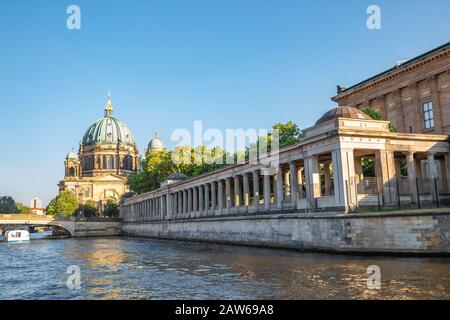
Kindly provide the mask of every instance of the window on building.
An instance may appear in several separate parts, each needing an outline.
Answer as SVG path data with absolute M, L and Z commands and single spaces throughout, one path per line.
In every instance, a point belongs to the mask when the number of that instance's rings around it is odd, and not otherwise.
M 434 116 L 433 111 L 432 102 L 427 102 L 423 104 L 422 105 L 423 110 L 424 128 L 427 129 L 431 129 L 435 127 L 434 120 Z
M 108 156 L 107 159 L 107 169 L 111 169 L 113 168 L 112 165 L 112 156 Z

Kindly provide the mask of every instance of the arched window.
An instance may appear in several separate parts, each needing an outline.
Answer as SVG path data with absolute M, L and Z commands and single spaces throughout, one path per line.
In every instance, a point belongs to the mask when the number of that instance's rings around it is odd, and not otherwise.
M 70 167 L 69 170 L 69 176 L 73 177 L 74 175 L 75 177 L 75 171 L 74 167 Z
M 112 167 L 113 165 L 112 160 L 112 156 L 108 156 L 107 159 L 107 169 L 111 169 L 114 167 Z
M 103 157 L 103 169 L 107 169 L 107 158 L 104 154 Z

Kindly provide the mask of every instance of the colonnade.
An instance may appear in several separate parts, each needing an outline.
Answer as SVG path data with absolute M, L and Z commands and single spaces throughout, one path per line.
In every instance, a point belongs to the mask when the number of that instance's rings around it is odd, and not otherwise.
M 141 196 L 132 203 L 122 205 L 124 222 L 146 222 L 207 217 L 229 215 L 295 211 L 301 209 L 313 209 L 319 206 L 317 198 L 324 197 L 330 199 L 333 207 L 335 203 L 335 196 L 334 189 L 340 187 L 336 184 L 343 179 L 333 179 L 332 167 L 338 165 L 338 158 L 321 161 L 319 156 L 311 156 L 304 159 L 300 158 L 296 160 L 280 163 L 274 174 L 266 174 L 266 170 L 258 166 L 254 168 L 230 173 L 225 170 L 222 175 L 215 174 L 213 178 L 201 177 L 167 186 Z M 343 205 L 344 199 L 339 199 L 337 203 Z M 319 182 L 321 173 L 323 177 L 324 183 Z

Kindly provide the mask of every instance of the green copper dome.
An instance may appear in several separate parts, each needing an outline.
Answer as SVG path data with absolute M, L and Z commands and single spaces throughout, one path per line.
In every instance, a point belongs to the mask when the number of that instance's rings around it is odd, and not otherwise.
M 107 144 L 114 144 L 135 145 L 135 140 L 131 131 L 126 125 L 119 120 L 113 117 L 113 111 L 110 100 L 108 95 L 108 102 L 107 106 L 105 110 L 105 116 L 98 120 L 87 129 L 83 137 L 82 145 Z
M 155 130 L 153 139 L 151 139 L 148 145 L 148 149 L 151 150 L 161 150 L 165 149 L 164 143 L 163 143 L 161 139 L 160 140 L 157 133 Z

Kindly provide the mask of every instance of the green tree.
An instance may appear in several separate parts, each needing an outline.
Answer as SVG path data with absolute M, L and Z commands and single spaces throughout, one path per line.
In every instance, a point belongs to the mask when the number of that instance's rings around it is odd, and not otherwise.
M 87 217 L 93 217 L 97 215 L 98 212 L 95 201 L 89 200 L 84 204 L 80 205 L 80 210 L 86 218 Z
M 194 177 L 199 175 L 216 169 L 224 166 L 225 160 L 227 154 L 221 149 L 217 147 L 209 149 L 204 146 L 195 147 L 187 146 L 176 146 L 173 151 L 161 151 L 149 154 L 143 162 L 143 172 L 128 177 L 128 184 L 131 190 L 139 194 L 157 189 L 164 180 L 171 174 L 177 172 L 183 173 L 189 177 Z
M 19 210 L 14 199 L 10 196 L 1 196 L 0 199 L 0 214 L 15 214 L 19 212 Z
M 18 209 L 20 214 L 32 214 L 31 208 L 30 208 L 26 206 L 21 203 L 17 202 L 16 205 Z
M 227 165 L 227 159 L 233 159 L 235 164 L 239 160 L 249 160 L 250 151 L 255 151 L 251 148 L 264 147 L 268 143 L 267 150 L 270 151 L 270 143 L 272 139 L 272 132 L 269 135 L 262 137 L 255 143 L 245 150 L 238 151 L 232 155 L 219 147 L 209 148 L 205 146 L 177 146 L 171 151 L 161 151 L 149 154 L 143 162 L 143 172 L 129 176 L 128 179 L 128 185 L 132 191 L 139 194 L 157 189 L 164 180 L 171 174 L 177 172 L 183 173 L 189 177 L 193 177 L 218 169 Z M 278 123 L 274 125 L 272 129 L 279 131 L 280 148 L 292 145 L 299 141 L 301 137 L 301 132 L 296 124 L 291 121 L 284 123 Z
M 290 121 L 286 122 L 288 123 L 277 123 L 271 128 L 274 130 L 278 130 L 279 134 L 279 147 L 282 148 L 287 147 L 296 143 L 300 140 L 301 136 L 301 132 L 298 126 L 294 122 Z
M 371 117 L 372 119 L 377 120 L 384 120 L 382 115 L 380 111 L 375 109 L 371 107 L 366 107 L 360 110 L 362 111 Z M 390 122 L 389 125 L 390 132 L 397 132 L 397 130 L 394 125 L 393 126 Z
M 51 200 L 46 210 L 46 214 L 51 215 L 61 215 L 63 211 L 65 216 L 66 217 L 74 215 L 79 205 L 78 201 L 76 197 L 72 192 L 68 191 L 61 191 L 58 196 Z
M 105 207 L 104 211 L 106 216 L 111 217 L 115 217 L 119 216 L 119 206 L 116 201 L 112 200 L 108 200 L 105 206 Z

